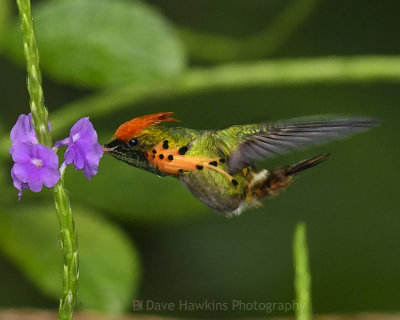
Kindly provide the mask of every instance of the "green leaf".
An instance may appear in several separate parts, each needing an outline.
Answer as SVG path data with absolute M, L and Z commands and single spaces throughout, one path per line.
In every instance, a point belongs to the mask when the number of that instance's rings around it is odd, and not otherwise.
M 128 310 L 134 295 L 138 282 L 140 272 L 137 252 L 128 239 L 118 228 L 100 217 L 84 210 L 74 208 L 75 222 L 77 227 L 79 248 L 80 266 L 78 304 L 83 308 L 118 314 Z M 61 285 L 62 255 L 58 247 L 58 225 L 55 213 L 51 210 L 41 207 L 32 207 L 28 208 L 22 207 L 15 209 L 3 209 L 0 215 L 0 249 L 41 291 L 50 296 L 57 298 L 61 291 Z
M 163 16 L 147 4 L 136 1 L 114 0 L 72 0 L 70 1 L 53 1 L 43 2 L 34 8 L 33 12 L 39 49 L 41 57 L 41 65 L 44 72 L 55 79 L 63 82 L 90 87 L 101 87 L 125 83 L 141 83 L 171 79 L 177 75 L 183 70 L 185 62 L 183 49 L 175 32 Z M 8 38 L 11 55 L 22 58 L 21 42 L 16 33 L 20 33 L 18 25 Z

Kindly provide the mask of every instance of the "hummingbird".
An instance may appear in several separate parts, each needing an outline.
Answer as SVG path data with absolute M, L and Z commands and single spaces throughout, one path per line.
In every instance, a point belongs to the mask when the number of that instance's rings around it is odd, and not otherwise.
M 332 117 L 319 118 L 313 117 L 274 122 L 231 126 L 221 130 L 199 130 L 180 127 L 167 126 L 167 122 L 177 122 L 172 112 L 161 112 L 135 118 L 120 125 L 114 134 L 112 140 L 103 146 L 104 152 L 130 165 L 163 177 L 172 177 L 179 180 L 193 195 L 217 213 L 227 217 L 238 215 L 248 208 L 262 206 L 262 198 L 270 198 L 278 196 L 292 184 L 297 174 L 318 164 L 330 154 L 323 154 L 293 164 L 271 169 L 260 168 L 256 162 L 262 159 L 269 158 L 295 150 L 351 135 L 365 130 L 378 124 L 377 120 L 371 118 L 359 117 L 336 118 Z

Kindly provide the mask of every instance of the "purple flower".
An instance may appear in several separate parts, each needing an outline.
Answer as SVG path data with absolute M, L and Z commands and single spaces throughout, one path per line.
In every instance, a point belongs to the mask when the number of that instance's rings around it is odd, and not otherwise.
M 10 150 L 11 154 L 15 144 L 19 143 L 34 144 L 39 143 L 33 126 L 31 113 L 27 114 L 29 115 L 22 114 L 19 116 L 17 121 L 13 127 L 10 133 L 10 138 L 12 142 L 12 146 Z
M 12 143 L 10 150 L 14 163 L 11 171 L 11 175 L 15 188 L 18 189 L 18 197 L 20 200 L 23 189 L 30 189 L 34 192 L 40 192 L 44 184 L 47 187 L 54 187 L 61 177 L 58 168 L 58 157 L 54 150 L 46 146 L 39 144 L 32 122 L 32 114 L 25 115 L 21 114 L 11 131 L 10 136 Z M 73 163 L 76 169 L 83 170 L 86 177 L 90 180 L 92 176 L 97 173 L 99 161 L 103 154 L 103 150 L 97 139 L 97 134 L 88 118 L 81 118 L 71 129 L 69 137 L 56 143 L 54 147 L 68 146 L 65 155 L 65 161 L 62 167 L 67 165 Z
M 32 115 L 30 112 L 28 115 L 22 114 L 18 117 L 17 121 L 11 130 L 10 134 L 10 138 L 13 145 L 19 142 L 31 144 L 35 144 L 39 142 L 38 141 L 33 125 L 32 119 Z M 48 130 L 50 131 L 51 127 L 50 126 L 50 122 L 48 122 Z
M 22 195 L 22 190 L 24 189 L 28 189 L 28 185 L 27 183 L 23 183 L 22 181 L 18 179 L 14 172 L 14 165 L 11 170 L 11 175 L 13 182 L 14 187 L 18 190 L 18 200 L 20 200 Z
M 88 117 L 85 117 L 76 122 L 70 131 L 70 136 L 63 140 L 56 142 L 55 147 L 68 146 L 65 155 L 65 165 L 73 163 L 76 170 L 82 170 L 89 181 L 93 175 L 97 174 L 100 159 L 103 155 L 103 147 L 98 143 L 97 134 L 93 126 Z
M 35 192 L 41 191 L 43 184 L 47 187 L 52 187 L 57 183 L 60 178 L 58 167 L 58 158 L 55 152 L 50 148 L 39 144 L 32 122 L 32 115 L 21 114 L 13 127 L 10 133 L 10 137 L 12 145 L 9 151 L 13 158 L 14 164 L 11 170 L 11 175 L 15 188 L 18 189 L 18 198 L 20 199 L 22 194 L 22 190 L 28 188 Z
M 14 164 L 11 170 L 11 175 L 13 179 L 14 185 L 19 191 L 18 196 L 20 198 L 22 193 L 22 189 L 28 188 L 34 192 L 40 192 L 44 183 L 47 188 L 54 187 L 60 178 L 60 174 L 58 170 L 58 158 L 55 152 L 51 148 L 38 144 L 17 143 L 13 145 L 12 156 Z

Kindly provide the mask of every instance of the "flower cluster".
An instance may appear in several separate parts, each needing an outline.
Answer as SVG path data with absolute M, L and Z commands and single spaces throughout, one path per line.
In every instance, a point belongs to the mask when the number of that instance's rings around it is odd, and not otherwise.
M 10 134 L 12 145 L 9 151 L 12 157 L 14 164 L 11 170 L 11 176 L 15 187 L 18 191 L 18 198 L 20 199 L 22 194 L 22 190 L 28 188 L 34 192 L 38 192 L 42 190 L 43 185 L 49 188 L 54 187 L 60 179 L 60 172 L 58 168 L 58 157 L 56 153 L 59 147 L 66 146 L 65 159 L 62 168 L 69 164 L 74 164 L 76 170 L 83 170 L 85 176 L 89 179 L 97 173 L 99 162 L 103 154 L 103 150 L 97 140 L 97 134 L 88 118 L 81 118 L 71 129 L 69 137 L 56 143 L 53 149 L 39 143 L 33 126 L 31 114 L 26 115 L 22 113 L 19 117 Z

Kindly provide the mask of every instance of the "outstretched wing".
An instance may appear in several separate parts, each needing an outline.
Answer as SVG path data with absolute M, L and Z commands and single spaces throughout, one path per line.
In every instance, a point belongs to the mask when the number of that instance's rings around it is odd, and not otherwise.
M 264 124 L 240 126 L 234 126 L 226 129 L 219 132 L 219 136 L 227 142 L 230 150 L 228 163 L 229 173 L 234 174 L 239 170 L 252 164 L 257 160 L 271 157 L 309 146 L 315 144 L 319 144 L 330 140 L 342 138 L 352 134 L 360 132 L 379 124 L 377 120 L 369 118 L 363 118 L 342 118 L 320 119 L 312 118 L 304 120 L 295 120 L 270 124 Z

